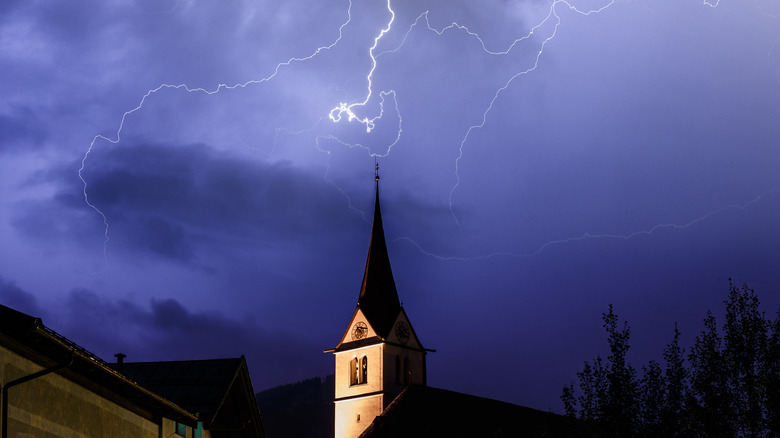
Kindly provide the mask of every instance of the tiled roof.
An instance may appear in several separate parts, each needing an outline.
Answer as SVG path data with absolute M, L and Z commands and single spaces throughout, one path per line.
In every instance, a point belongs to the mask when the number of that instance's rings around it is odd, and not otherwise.
M 244 357 L 237 358 L 198 360 L 151 362 L 129 362 L 114 365 L 128 378 L 174 402 L 191 412 L 197 413 L 199 419 L 210 432 L 212 438 L 258 438 L 264 436 L 260 414 Z
M 151 362 L 131 362 L 122 364 L 120 371 L 130 379 L 137 382 L 148 389 L 176 403 L 189 411 L 199 413 L 201 417 L 212 418 L 224 399 L 239 370 L 243 358 L 175 361 Z

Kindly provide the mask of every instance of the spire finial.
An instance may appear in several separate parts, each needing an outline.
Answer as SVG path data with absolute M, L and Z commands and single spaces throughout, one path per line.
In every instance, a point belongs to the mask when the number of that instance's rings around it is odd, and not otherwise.
M 378 181 L 379 181 L 379 165 L 375 156 L 375 180 Z

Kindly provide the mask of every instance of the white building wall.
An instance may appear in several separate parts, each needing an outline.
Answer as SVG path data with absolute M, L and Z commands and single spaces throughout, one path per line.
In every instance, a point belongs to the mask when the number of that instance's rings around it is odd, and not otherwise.
M 383 412 L 384 402 L 383 394 L 374 395 L 339 401 L 335 401 L 335 438 L 356 438 L 369 426 L 376 416 Z

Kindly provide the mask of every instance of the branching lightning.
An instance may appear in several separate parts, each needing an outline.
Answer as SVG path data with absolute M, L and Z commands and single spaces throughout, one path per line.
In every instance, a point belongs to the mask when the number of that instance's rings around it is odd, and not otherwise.
M 424 12 L 418 16 L 406 32 L 398 47 L 373 55 L 379 41 L 390 29 L 395 15 L 388 0 L 387 7 L 392 17 L 386 28 L 381 31 L 370 50 L 372 65 L 367 77 L 368 93 L 362 102 L 350 104 L 342 103 L 331 111 L 330 118 L 335 122 L 341 121 L 342 114 L 347 113 L 349 121 L 356 120 L 365 125 L 367 132 L 371 132 L 381 115 L 373 118 L 360 118 L 353 112 L 353 107 L 367 105 L 372 95 L 372 76 L 377 67 L 377 57 L 400 50 L 406 43 L 410 33 L 417 26 L 424 22 L 425 29 L 441 37 L 448 31 L 460 31 L 477 40 L 486 54 L 494 56 L 504 56 L 509 54 L 518 44 L 533 37 L 535 33 L 550 22 L 554 22 L 551 33 L 542 40 L 531 64 L 526 68 L 512 74 L 494 93 L 479 122 L 468 127 L 459 145 L 455 163 L 455 174 L 456 182 L 450 190 L 448 197 L 449 209 L 454 220 L 463 233 L 462 227 L 454 211 L 453 196 L 460 183 L 459 166 L 464 153 L 464 149 L 473 131 L 483 128 L 487 122 L 489 114 L 500 96 L 517 79 L 536 71 L 547 46 L 555 37 L 561 24 L 561 18 L 557 10 L 559 6 L 568 8 L 572 12 L 585 16 L 600 13 L 614 5 L 616 0 L 612 0 L 595 9 L 581 10 L 567 0 L 554 0 L 550 6 L 547 15 L 525 35 L 514 40 L 503 50 L 490 50 L 481 36 L 464 25 L 454 22 L 439 29 L 434 28 L 429 22 L 429 11 Z M 416 242 L 406 236 L 395 239 L 407 241 L 417 248 L 422 254 L 444 260 L 459 260 L 464 261 L 491 258 L 497 256 L 519 256 L 528 257 L 538 255 L 550 246 L 588 239 L 614 238 L 628 240 L 641 235 L 649 235 L 664 228 L 684 229 L 713 216 L 732 209 L 742 210 L 755 203 L 774 190 L 774 188 L 743 204 L 732 204 L 715 210 L 682 224 L 669 223 L 656 225 L 648 229 L 624 235 L 586 233 L 581 236 L 550 241 L 544 244 L 532 253 L 519 254 L 508 252 L 497 252 L 486 255 L 469 258 L 440 256 L 425 250 Z M 714 8 L 718 6 L 720 0 L 703 0 L 704 5 Z M 398 134 L 393 145 L 399 141 L 401 133 L 400 122 Z M 345 146 L 352 147 L 357 146 L 340 142 Z
M 303 62 L 311 59 L 323 52 L 335 47 L 342 40 L 344 28 L 352 21 L 352 0 L 348 0 L 347 19 L 339 27 L 337 38 L 329 44 L 318 47 L 309 55 L 304 57 L 291 57 L 275 66 L 273 73 L 260 79 L 256 79 L 232 85 L 220 84 L 213 90 L 209 90 L 200 87 L 192 88 L 185 84 L 162 84 L 157 87 L 146 92 L 136 107 L 124 112 L 113 138 L 102 135 L 96 135 L 91 142 L 81 161 L 81 165 L 78 171 L 78 176 L 82 183 L 83 187 L 82 193 L 86 204 L 101 216 L 104 226 L 104 259 L 107 260 L 107 250 L 109 239 L 109 224 L 106 215 L 95 205 L 89 201 L 88 190 L 88 185 L 83 175 L 87 159 L 95 146 L 96 142 L 100 140 L 115 144 L 120 142 L 122 129 L 128 117 L 134 113 L 141 110 L 149 98 L 164 89 L 184 90 L 189 93 L 203 93 L 207 95 L 213 95 L 223 90 L 229 90 L 262 84 L 270 81 L 277 76 L 282 68 L 298 62 Z
M 373 93 L 373 75 L 377 67 L 377 60 L 374 52 L 379 42 L 385 34 L 389 32 L 395 19 L 395 13 L 391 6 L 390 0 L 387 0 L 386 7 L 390 14 L 390 18 L 387 24 L 374 39 L 374 44 L 369 48 L 369 53 L 371 60 L 371 67 L 367 76 L 367 93 L 365 99 L 361 102 L 349 104 L 343 102 L 331 110 L 329 116 L 334 122 L 339 122 L 344 114 L 346 114 L 349 122 L 356 120 L 365 126 L 366 132 L 371 132 L 375 126 L 375 121 L 382 117 L 382 113 L 375 117 L 371 118 L 366 116 L 361 118 L 354 112 L 353 108 L 365 106 L 370 100 Z M 396 95 L 394 91 L 391 90 L 383 93 Z
M 386 0 L 384 6 L 389 16 L 385 26 L 377 33 L 368 49 L 370 67 L 365 77 L 366 93 L 362 99 L 351 103 L 341 102 L 330 110 L 328 117 L 334 124 L 344 121 L 361 123 L 367 133 L 372 133 L 378 121 L 385 117 L 386 105 L 392 105 L 398 120 L 394 138 L 384 153 L 373 152 L 368 145 L 348 143 L 333 135 L 317 135 L 315 141 L 316 149 L 329 157 L 331 152 L 322 146 L 323 141 L 331 142 L 345 148 L 361 148 L 373 157 L 386 157 L 401 139 L 403 121 L 395 90 L 374 91 L 374 75 L 379 67 L 379 58 L 385 54 L 397 52 L 407 44 L 409 36 L 413 29 L 420 26 L 439 37 L 444 37 L 449 32 L 461 32 L 479 43 L 485 54 L 492 56 L 508 56 L 522 43 L 531 39 L 549 27 L 549 33 L 540 38 L 531 62 L 509 73 L 493 94 L 479 119 L 465 129 L 458 145 L 454 163 L 455 182 L 449 191 L 448 200 L 449 209 L 454 222 L 464 231 L 453 207 L 453 197 L 460 184 L 460 166 L 467 145 L 474 131 L 484 128 L 499 98 L 517 80 L 536 71 L 549 44 L 555 39 L 562 22 L 559 8 L 565 8 L 574 13 L 584 16 L 601 13 L 615 4 L 617 0 L 608 0 L 600 7 L 584 10 L 577 7 L 568 0 L 552 0 L 545 16 L 524 35 L 513 40 L 503 49 L 489 49 L 482 37 L 465 25 L 454 22 L 440 28 L 433 27 L 429 19 L 430 11 L 423 11 L 405 31 L 404 35 L 397 47 L 377 53 L 380 42 L 393 28 L 396 16 L 390 0 Z M 146 102 L 159 92 L 170 89 L 212 95 L 223 91 L 263 84 L 274 79 L 284 67 L 307 61 L 336 46 L 341 42 L 344 30 L 352 21 L 352 0 L 348 0 L 347 18 L 339 27 L 337 37 L 331 43 L 319 47 L 306 57 L 292 57 L 276 65 L 271 74 L 265 77 L 233 85 L 219 84 L 213 89 L 193 88 L 185 84 L 163 84 L 146 92 L 135 107 L 124 112 L 113 136 L 95 135 L 82 159 L 78 174 L 83 186 L 82 192 L 86 204 L 101 216 L 104 226 L 104 259 L 106 255 L 109 238 L 109 221 L 105 214 L 89 200 L 88 185 L 83 174 L 90 153 L 100 140 L 113 144 L 119 143 L 125 121 L 133 114 L 143 108 Z M 621 239 L 628 240 L 641 235 L 650 235 L 661 229 L 685 229 L 713 216 L 734 209 L 743 210 L 765 197 L 773 188 L 750 201 L 740 204 L 732 204 L 712 211 L 682 224 L 659 224 L 647 229 L 623 235 L 585 233 L 580 236 L 548 241 L 531 253 L 498 252 L 470 258 L 441 256 L 428 251 L 408 237 L 399 237 L 395 240 L 407 241 L 417 248 L 422 254 L 444 260 L 456 260 L 467 261 L 502 256 L 529 257 L 539 255 L 552 246 L 590 239 Z M 378 93 L 379 113 L 372 116 L 360 114 Z M 350 209 L 359 212 L 367 222 L 365 212 L 355 208 L 346 192 L 335 183 L 329 182 L 346 197 Z M 703 5 L 716 8 L 720 0 L 703 0 Z M 323 177 L 328 181 L 329 163 Z M 283 131 L 291 132 L 282 128 L 276 128 L 276 135 Z M 311 132 L 314 127 L 293 133 Z
M 526 256 L 533 256 L 541 253 L 550 246 L 589 239 L 617 239 L 628 240 L 641 235 L 650 235 L 661 229 L 673 229 L 678 230 L 690 227 L 711 217 L 730 210 L 744 210 L 763 199 L 763 198 L 778 189 L 774 187 L 757 196 L 753 199 L 740 204 L 732 204 L 716 209 L 682 224 L 668 223 L 655 225 L 649 229 L 638 231 L 623 235 L 607 234 L 597 234 L 585 233 L 581 236 L 551 241 L 544 244 L 536 251 L 528 254 L 523 254 Z
M 554 20 L 553 32 L 542 40 L 532 64 L 527 68 L 515 73 L 499 88 L 495 92 L 488 106 L 483 112 L 480 122 L 468 128 L 460 143 L 455 161 L 455 172 L 456 182 L 449 192 L 448 200 L 451 214 L 458 226 L 463 231 L 460 223 L 455 215 L 452 203 L 453 195 L 460 183 L 459 165 L 463 155 L 464 148 L 472 132 L 485 126 L 489 114 L 493 109 L 494 105 L 501 94 L 518 78 L 526 75 L 536 70 L 547 45 L 557 34 L 561 21 L 556 9 L 560 5 L 564 5 L 574 12 L 585 16 L 602 12 L 614 4 L 615 0 L 610 1 L 599 8 L 583 11 L 577 8 L 565 0 L 556 0 L 551 5 L 545 18 L 530 30 L 528 34 L 513 41 L 506 50 L 494 52 L 487 49 L 481 37 L 464 26 L 454 23 L 439 31 L 429 28 L 440 35 L 447 29 L 456 28 L 463 30 L 471 36 L 477 38 L 485 51 L 492 55 L 506 55 L 521 41 L 531 38 L 537 30 L 546 25 L 550 20 Z
M 543 244 L 535 251 L 523 253 L 518 253 L 507 251 L 494 252 L 489 254 L 470 257 L 444 256 L 427 251 L 420 245 L 409 237 L 402 236 L 395 239 L 397 241 L 407 241 L 423 254 L 443 261 L 474 261 L 506 256 L 511 257 L 531 257 L 539 255 L 549 248 L 557 245 L 561 245 L 579 241 L 592 240 L 614 239 L 629 240 L 639 236 L 649 236 L 662 229 L 682 230 L 688 228 L 714 216 L 733 210 L 744 210 L 759 202 L 768 195 L 778 190 L 778 187 L 773 187 L 750 200 L 742 203 L 734 203 L 711 211 L 681 224 L 673 223 L 658 224 L 644 230 L 637 231 L 627 234 L 601 234 L 585 233 L 579 236 L 549 241 Z

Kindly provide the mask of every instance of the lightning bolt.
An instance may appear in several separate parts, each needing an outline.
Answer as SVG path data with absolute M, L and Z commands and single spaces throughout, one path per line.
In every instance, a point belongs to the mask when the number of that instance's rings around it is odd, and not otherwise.
M 552 32 L 541 42 L 531 65 L 527 68 L 515 73 L 499 88 L 495 92 L 487 107 L 482 114 L 481 120 L 467 129 L 460 143 L 455 161 L 455 173 L 456 181 L 449 193 L 448 201 L 451 214 L 462 233 L 463 229 L 453 209 L 453 196 L 460 183 L 460 161 L 463 157 L 464 149 L 469 138 L 473 131 L 483 128 L 487 122 L 488 116 L 493 109 L 495 103 L 503 92 L 516 80 L 537 70 L 541 58 L 549 42 L 553 40 L 557 34 L 561 21 L 557 9 L 561 4 L 574 12 L 584 16 L 600 13 L 614 4 L 616 0 L 611 0 L 597 9 L 581 10 L 565 0 L 555 0 L 550 6 L 547 15 L 524 36 L 515 40 L 504 51 L 489 51 L 481 37 L 464 26 L 453 23 L 439 31 L 432 29 L 428 23 L 427 28 L 441 35 L 445 30 L 456 28 L 463 30 L 470 36 L 478 39 L 484 51 L 489 54 L 500 56 L 509 54 L 513 48 L 523 41 L 531 38 L 540 29 L 553 21 Z
M 641 235 L 650 235 L 661 229 L 670 229 L 679 230 L 688 228 L 711 217 L 730 210 L 744 210 L 756 203 L 760 201 L 766 196 L 776 191 L 778 187 L 773 187 L 750 200 L 740 204 L 735 203 L 716 209 L 682 224 L 669 223 L 667 224 L 658 224 L 648 229 L 633 232 L 629 234 L 622 235 L 608 234 L 597 234 L 585 233 L 581 236 L 558 240 L 550 241 L 544 244 L 536 251 L 532 253 L 526 254 L 526 256 L 534 256 L 540 254 L 546 249 L 551 246 L 589 239 L 619 239 L 628 240 Z
M 380 40 L 391 30 L 395 17 L 390 0 L 386 0 L 386 8 L 390 15 L 387 25 L 379 32 L 369 50 L 371 61 L 371 67 L 366 77 L 367 92 L 363 100 L 349 104 L 344 101 L 330 111 L 329 118 L 337 124 L 346 115 L 348 122 L 356 121 L 364 126 L 368 134 L 374 129 L 377 120 L 381 119 L 384 112 L 384 96 L 392 94 L 399 119 L 399 125 L 395 141 L 388 148 L 384 155 L 369 152 L 370 156 L 388 156 L 391 148 L 401 139 L 401 124 L 402 118 L 395 99 L 397 93 L 393 90 L 381 92 L 380 114 L 371 118 L 366 116 L 360 117 L 356 112 L 356 108 L 366 107 L 374 93 L 373 86 L 373 77 L 378 65 L 377 58 L 382 55 L 397 52 L 405 45 L 409 35 L 414 28 L 424 22 L 425 29 L 441 37 L 448 31 L 453 30 L 460 31 L 477 40 L 486 54 L 494 56 L 508 56 L 512 50 L 522 42 L 531 38 L 543 27 L 554 21 L 552 33 L 543 39 L 530 66 L 514 73 L 495 92 L 487 107 L 482 114 L 481 121 L 467 129 L 460 143 L 455 161 L 455 182 L 448 195 L 449 209 L 454 220 L 463 233 L 463 229 L 454 211 L 453 204 L 453 195 L 460 183 L 459 168 L 465 146 L 472 132 L 483 127 L 499 96 L 518 78 L 528 74 L 537 69 L 541 58 L 548 43 L 555 38 L 561 19 L 557 12 L 559 6 L 564 5 L 572 11 L 585 16 L 601 12 L 614 4 L 616 0 L 611 0 L 596 9 L 582 10 L 565 0 L 556 0 L 551 3 L 546 16 L 525 35 L 512 41 L 505 50 L 490 50 L 480 35 L 472 31 L 466 26 L 454 22 L 440 29 L 432 27 L 429 20 L 429 11 L 422 12 L 407 29 L 401 42 L 396 48 L 375 54 Z M 367 146 L 354 145 L 339 141 L 343 145 L 350 148 L 359 147 L 369 150 Z M 339 188 L 342 193 L 347 194 Z
M 159 92 L 166 89 L 183 90 L 189 93 L 202 93 L 208 95 L 213 95 L 225 90 L 229 90 L 263 84 L 272 80 L 278 75 L 281 69 L 295 63 L 307 61 L 336 46 L 342 40 L 344 28 L 352 22 L 352 0 L 348 0 L 347 19 L 339 26 L 337 38 L 329 44 L 318 47 L 309 55 L 302 57 L 291 57 L 284 61 L 277 64 L 271 74 L 265 77 L 231 85 L 220 84 L 210 91 L 201 87 L 193 88 L 185 84 L 162 84 L 146 92 L 135 107 L 123 113 L 117 129 L 112 137 L 98 134 L 92 140 L 81 161 L 81 165 L 78 171 L 78 176 L 82 183 L 82 193 L 86 204 L 100 215 L 104 226 L 104 239 L 103 248 L 104 260 L 107 261 L 107 249 L 109 241 L 109 224 L 107 216 L 94 204 L 90 202 L 88 192 L 88 184 L 83 175 L 88 157 L 96 145 L 98 141 L 103 141 L 118 145 L 121 139 L 121 134 L 126 120 L 134 113 L 141 110 L 148 99 Z
M 390 31 L 395 16 L 389 0 L 386 6 L 391 15 L 390 21 L 374 40 L 374 44 L 369 51 L 372 62 L 371 68 L 367 76 L 368 92 L 362 101 L 350 104 L 342 103 L 331 111 L 329 116 L 332 121 L 339 122 L 345 113 L 350 121 L 357 121 L 365 126 L 367 132 L 371 132 L 382 113 L 374 118 L 360 117 L 355 113 L 354 108 L 367 106 L 373 93 L 373 75 L 377 67 L 377 58 L 385 54 L 397 52 L 405 45 L 411 32 L 415 27 L 424 23 L 425 29 L 441 37 L 448 31 L 460 31 L 477 40 L 486 54 L 494 56 L 506 56 L 523 41 L 530 39 L 542 28 L 552 23 L 552 32 L 541 41 L 532 63 L 527 68 L 514 72 L 494 93 L 479 122 L 468 127 L 460 142 L 455 160 L 455 182 L 448 195 L 448 203 L 451 214 L 462 233 L 463 229 L 454 211 L 453 196 L 460 183 L 460 161 L 463 157 L 466 145 L 473 131 L 483 128 L 487 122 L 490 113 L 501 94 L 511 86 L 514 81 L 537 70 L 548 43 L 556 37 L 561 21 L 557 8 L 564 7 L 577 14 L 584 16 L 600 13 L 615 4 L 616 0 L 611 0 L 599 7 L 585 10 L 579 8 L 566 0 L 556 0 L 552 2 L 545 17 L 525 35 L 514 40 L 504 50 L 490 50 L 481 36 L 464 25 L 455 22 L 438 29 L 431 26 L 429 19 L 429 11 L 422 12 L 407 30 L 400 44 L 396 48 L 374 55 L 375 51 L 381 38 Z M 535 251 L 523 254 L 503 251 L 469 258 L 450 256 L 443 256 L 427 251 L 418 243 L 406 236 L 398 237 L 396 241 L 407 241 L 423 254 L 442 260 L 470 261 L 501 256 L 529 257 L 538 255 L 551 246 L 589 239 L 603 239 L 607 238 L 628 240 L 641 235 L 650 235 L 661 229 L 685 229 L 711 217 L 732 209 L 744 210 L 777 188 L 773 188 L 742 204 L 732 204 L 716 209 L 682 224 L 670 223 L 658 224 L 648 229 L 622 235 L 616 234 L 599 234 L 585 233 L 580 236 L 546 242 Z M 329 135 L 328 138 L 350 148 L 359 147 L 369 150 L 366 146 L 349 144 Z M 720 0 L 703 0 L 703 5 L 714 8 L 718 6 Z M 400 125 L 393 145 L 399 141 L 401 133 Z M 395 90 L 382 93 L 382 96 L 391 92 L 395 100 Z M 373 156 L 387 156 L 390 151 L 389 147 L 386 155 L 369 154 Z M 337 187 L 345 196 L 349 199 L 345 191 Z M 365 212 L 360 211 L 366 221 Z M 397 101 L 395 107 L 398 112 Z
M 440 37 L 450 30 L 460 31 L 479 42 L 484 52 L 493 56 L 508 56 L 512 50 L 522 42 L 531 38 L 542 28 L 554 21 L 552 33 L 543 39 L 530 66 L 514 73 L 495 92 L 487 107 L 482 114 L 481 121 L 467 129 L 460 143 L 455 161 L 455 175 L 456 181 L 447 198 L 452 216 L 462 232 L 462 227 L 454 211 L 452 197 L 460 182 L 459 168 L 465 146 L 472 132 L 483 127 L 499 96 L 518 78 L 528 74 L 537 69 L 541 58 L 548 43 L 555 38 L 561 19 L 556 9 L 562 5 L 574 12 L 586 16 L 601 12 L 614 4 L 616 0 L 611 0 L 596 9 L 582 10 L 565 0 L 556 0 L 551 3 L 546 16 L 525 35 L 512 41 L 505 50 L 490 50 L 480 35 L 470 30 L 467 26 L 454 22 L 439 29 L 434 28 L 429 22 L 429 11 L 422 12 L 407 29 L 401 42 L 396 48 L 375 54 L 380 40 L 390 31 L 396 15 L 389 0 L 385 4 L 391 17 L 385 26 L 374 39 L 373 45 L 369 49 L 371 67 L 366 77 L 367 91 L 362 101 L 350 103 L 342 102 L 330 111 L 329 118 L 336 123 L 340 122 L 345 116 L 349 122 L 356 121 L 364 126 L 368 134 L 375 128 L 377 120 L 381 119 L 384 113 L 384 97 L 392 94 L 399 119 L 399 126 L 395 140 L 388 148 L 385 154 L 368 153 L 372 156 L 386 157 L 393 146 L 400 140 L 402 118 L 396 102 L 396 92 L 392 90 L 381 92 L 380 113 L 373 117 L 357 115 L 357 108 L 366 107 L 374 94 L 373 77 L 378 65 L 378 57 L 385 54 L 397 52 L 405 45 L 410 33 L 415 27 L 424 23 L 425 29 L 434 33 Z M 360 147 L 368 150 L 367 146 L 350 144 L 341 142 L 345 147 Z
M 365 126 L 366 132 L 371 132 L 375 126 L 375 121 L 382 117 L 382 112 L 378 115 L 372 118 L 358 116 L 352 108 L 363 107 L 368 104 L 373 93 L 373 75 L 377 67 L 377 58 L 374 53 L 382 37 L 389 32 L 395 19 L 395 13 L 392 8 L 390 0 L 387 0 L 386 5 L 387 10 L 390 14 L 390 18 L 387 24 L 374 39 L 374 44 L 369 48 L 369 53 L 371 60 L 371 67 L 367 76 L 367 94 L 363 101 L 350 104 L 343 102 L 331 110 L 329 116 L 332 121 L 337 122 L 341 121 L 343 115 L 346 114 L 349 121 L 357 121 Z M 383 92 L 383 94 L 391 94 L 395 95 L 395 91 L 391 90 L 387 92 Z
M 341 102 L 328 113 L 328 117 L 334 124 L 343 121 L 360 123 L 367 133 L 372 133 L 378 121 L 384 117 L 387 107 L 392 106 L 398 121 L 395 138 L 389 144 L 384 153 L 373 152 L 368 145 L 347 143 L 332 135 L 317 135 L 315 141 L 316 149 L 327 156 L 324 178 L 345 196 L 349 208 L 361 214 L 367 222 L 366 213 L 354 207 L 348 193 L 328 178 L 330 163 L 330 151 L 323 147 L 324 142 L 332 142 L 346 148 L 360 148 L 373 157 L 387 157 L 395 145 L 401 140 L 403 119 L 398 104 L 396 91 L 392 89 L 378 92 L 374 91 L 374 75 L 379 67 L 379 58 L 383 55 L 396 52 L 406 45 L 409 35 L 415 27 L 422 26 L 439 37 L 444 37 L 447 32 L 460 32 L 479 42 L 483 51 L 489 56 L 509 56 L 522 42 L 531 41 L 538 34 L 542 34 L 531 62 L 509 74 L 493 94 L 478 120 L 464 131 L 458 146 L 454 164 L 455 182 L 448 193 L 448 203 L 451 216 L 463 233 L 463 228 L 454 210 L 453 197 L 460 184 L 460 164 L 469 141 L 475 131 L 484 128 L 500 96 L 519 79 L 537 70 L 549 43 L 555 39 L 562 21 L 559 9 L 564 8 L 583 17 L 601 13 L 615 4 L 617 0 L 608 0 L 601 6 L 589 9 L 580 9 L 568 0 L 552 0 L 545 16 L 524 35 L 511 41 L 504 49 L 490 49 L 480 35 L 464 25 L 454 22 L 440 28 L 432 27 L 429 18 L 430 11 L 422 12 L 406 30 L 400 43 L 395 48 L 376 53 L 381 40 L 391 31 L 396 17 L 390 0 L 385 0 L 384 5 L 389 17 L 385 25 L 373 39 L 373 43 L 368 49 L 371 64 L 365 78 L 366 92 L 363 99 L 351 103 Z M 100 215 L 104 226 L 104 257 L 107 261 L 107 249 L 109 241 L 109 222 L 107 216 L 89 199 L 87 182 L 83 174 L 90 154 L 99 142 L 115 144 L 120 142 L 125 121 L 136 112 L 141 110 L 149 99 L 164 90 L 173 90 L 210 95 L 223 91 L 263 84 L 273 80 L 282 69 L 293 64 L 307 61 L 336 46 L 342 40 L 344 28 L 352 22 L 353 0 L 348 0 L 346 19 L 338 28 L 338 36 L 328 44 L 320 46 L 304 57 L 291 57 L 275 66 L 272 73 L 265 77 L 231 85 L 221 84 L 212 89 L 190 87 L 186 84 L 162 84 L 146 92 L 135 107 L 124 112 L 113 136 L 95 135 L 82 159 L 78 174 L 83 186 L 82 193 L 86 204 Z M 530 253 L 499 252 L 470 258 L 440 256 L 425 250 L 407 236 L 396 239 L 411 242 L 422 254 L 446 260 L 473 260 L 501 256 L 519 256 L 528 257 L 538 255 L 551 246 L 589 239 L 618 238 L 627 240 L 640 235 L 649 235 L 662 228 L 683 229 L 730 209 L 745 209 L 765 196 L 768 192 L 744 204 L 733 204 L 710 212 L 683 224 L 659 224 L 647 229 L 624 235 L 586 233 L 580 236 L 550 241 Z M 379 113 L 372 116 L 360 115 L 378 93 L 379 99 Z M 277 128 L 274 144 L 281 131 L 295 135 L 313 131 L 313 128 L 293 132 L 282 128 Z M 703 5 L 716 8 L 721 0 L 703 0 Z
M 521 253 L 506 251 L 495 252 L 488 254 L 469 257 L 449 256 L 442 255 L 428 251 L 412 239 L 405 236 L 397 237 L 393 241 L 405 241 L 412 244 L 421 254 L 445 261 L 471 261 L 484 260 L 500 256 L 519 257 L 533 257 L 539 255 L 552 246 L 561 245 L 577 241 L 611 239 L 630 240 L 638 236 L 651 235 L 659 230 L 664 229 L 682 230 L 693 226 L 714 216 L 733 210 L 739 210 L 743 211 L 762 200 L 767 196 L 777 191 L 779 187 L 772 187 L 754 198 L 742 203 L 733 203 L 708 212 L 684 223 L 665 223 L 655 225 L 647 229 L 636 231 L 626 234 L 602 234 L 584 233 L 579 236 L 547 241 L 533 252 Z

